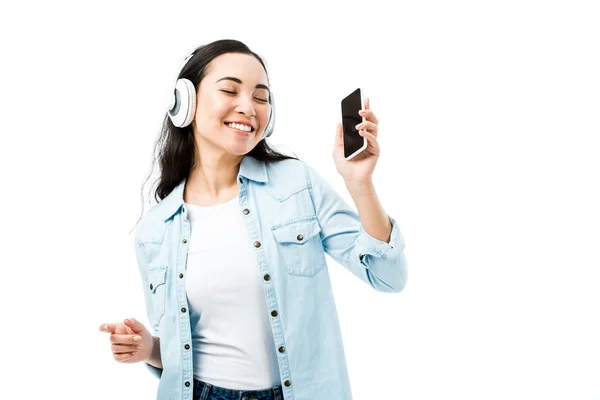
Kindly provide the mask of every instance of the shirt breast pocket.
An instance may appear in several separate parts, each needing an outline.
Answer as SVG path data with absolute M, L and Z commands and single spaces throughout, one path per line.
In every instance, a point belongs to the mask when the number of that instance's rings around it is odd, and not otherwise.
M 148 286 L 146 289 L 150 291 L 151 297 L 151 311 L 148 317 L 152 328 L 158 329 L 161 319 L 165 312 L 166 290 L 166 284 L 168 265 L 151 265 L 148 269 Z
M 277 245 L 278 251 L 285 265 L 286 271 L 291 275 L 305 277 L 312 277 L 321 271 L 326 264 L 324 252 L 319 233 L 322 232 L 316 216 L 298 218 L 273 226 L 272 229 Z

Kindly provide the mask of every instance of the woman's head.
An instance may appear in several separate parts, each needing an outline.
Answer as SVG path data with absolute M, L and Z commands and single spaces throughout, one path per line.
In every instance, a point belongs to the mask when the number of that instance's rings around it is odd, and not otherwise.
M 261 139 L 269 120 L 272 107 L 270 103 L 270 92 L 267 74 L 263 63 L 253 54 L 230 52 L 215 56 L 194 79 L 200 82 L 191 81 L 197 89 L 195 114 L 191 125 L 196 145 L 205 151 L 218 152 L 239 156 L 244 155 L 251 151 Z
M 264 131 L 267 126 L 272 105 L 269 101 L 269 80 L 263 60 L 243 43 L 236 40 L 220 40 L 198 47 L 179 73 L 178 79 L 184 78 L 191 81 L 196 91 L 196 106 L 192 123 L 185 127 L 178 127 L 173 124 L 169 116 L 165 114 L 160 134 L 155 143 L 153 163 L 150 173 L 146 181 L 151 177 L 154 164 L 158 159 L 159 171 L 154 198 L 158 202 L 170 193 L 183 179 L 188 177 L 193 167 L 201 161 L 195 158 L 206 151 L 197 151 L 196 146 L 200 149 L 236 156 L 248 155 L 260 161 L 271 162 L 287 159 L 298 159 L 278 152 L 269 146 L 265 139 L 261 140 Z M 247 137 L 236 130 L 230 122 L 250 123 L 254 130 Z M 142 202 L 144 197 L 142 188 Z

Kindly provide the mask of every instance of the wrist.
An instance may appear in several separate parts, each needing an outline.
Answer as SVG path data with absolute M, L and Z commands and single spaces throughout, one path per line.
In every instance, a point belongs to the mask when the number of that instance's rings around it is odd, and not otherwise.
M 347 189 L 350 194 L 358 194 L 362 195 L 367 194 L 371 194 L 375 192 L 374 186 L 372 180 L 362 181 L 355 182 L 349 181 L 345 181 L 345 185 Z
M 147 356 L 145 360 L 143 360 L 147 362 L 153 359 L 156 352 L 157 348 L 159 348 L 159 338 L 157 337 L 151 336 L 151 338 L 149 346 L 150 351 L 149 351 Z

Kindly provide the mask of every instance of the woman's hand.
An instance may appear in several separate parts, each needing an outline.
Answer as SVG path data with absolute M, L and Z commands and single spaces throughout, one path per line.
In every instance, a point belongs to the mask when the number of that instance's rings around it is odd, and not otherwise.
M 380 148 L 377 141 L 378 129 L 378 120 L 370 109 L 370 99 L 366 98 L 363 109 L 358 114 L 366 119 L 355 127 L 359 130 L 359 134 L 367 139 L 367 148 L 351 160 L 345 160 L 344 155 L 342 124 L 338 122 L 334 147 L 333 152 L 333 156 L 337 171 L 342 175 L 346 185 L 368 185 L 372 183 L 372 175 L 380 153 Z
M 142 323 L 132 318 L 124 320 L 124 323 L 114 323 L 102 324 L 99 328 L 100 331 L 111 333 L 110 337 L 111 349 L 115 360 L 122 363 L 134 363 L 147 360 L 152 353 L 153 340 L 151 334 Z

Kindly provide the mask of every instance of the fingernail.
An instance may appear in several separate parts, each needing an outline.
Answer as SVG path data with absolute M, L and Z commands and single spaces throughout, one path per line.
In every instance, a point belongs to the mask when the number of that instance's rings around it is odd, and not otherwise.
M 104 325 L 103 328 L 103 330 L 108 330 L 108 325 Z
M 137 342 L 138 342 L 142 340 L 143 339 L 139 336 L 136 336 L 132 339 Z

